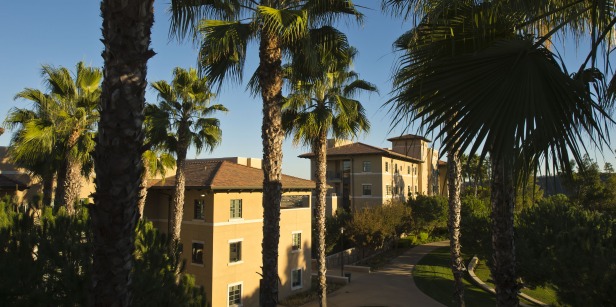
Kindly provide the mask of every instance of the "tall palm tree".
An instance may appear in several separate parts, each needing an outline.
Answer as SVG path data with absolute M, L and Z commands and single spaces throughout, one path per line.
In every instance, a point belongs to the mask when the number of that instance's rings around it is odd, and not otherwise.
M 283 119 L 283 126 L 288 136 L 292 134 L 294 144 L 302 143 L 311 147 L 316 167 L 314 177 L 316 181 L 316 214 L 317 244 L 318 292 L 320 306 L 326 306 L 326 274 L 325 251 L 325 215 L 327 186 L 326 181 L 326 162 L 327 138 L 330 133 L 335 138 L 343 138 L 356 137 L 360 131 L 368 131 L 370 126 L 363 107 L 360 102 L 352 98 L 363 91 L 372 92 L 378 91 L 375 86 L 363 80 L 359 79 L 357 73 L 348 69 L 357 53 L 352 47 L 343 59 L 330 58 L 329 54 L 321 55 L 323 70 L 318 76 L 314 76 L 309 80 L 304 80 L 303 76 L 293 76 L 293 66 L 286 67 L 285 71 L 292 91 L 286 99 L 282 115 Z
M 142 156 L 144 135 L 143 130 L 147 61 L 155 54 L 150 48 L 150 38 L 154 15 L 153 0 L 136 0 L 132 1 L 110 0 L 103 0 L 101 4 L 104 73 L 100 103 L 100 116 L 95 153 L 96 191 L 94 198 L 95 203 L 91 208 L 93 240 L 92 304 L 96 306 L 128 306 L 131 302 L 131 293 L 130 289 L 135 235 L 135 226 L 138 219 L 138 205 L 141 178 L 143 171 Z
M 43 193 L 43 205 L 50 206 L 52 199 L 54 177 L 58 167 L 59 157 L 54 149 L 55 143 L 54 130 L 55 114 L 58 114 L 54 109 L 57 105 L 50 96 L 36 89 L 26 89 L 15 96 L 32 102 L 31 108 L 12 108 L 3 122 L 3 126 L 11 130 L 16 130 L 13 134 L 8 150 L 8 156 L 10 161 L 17 166 L 26 169 L 29 174 L 41 180 Z
M 61 67 L 57 68 L 43 64 L 42 73 L 48 88 L 48 94 L 36 89 L 28 88 L 19 93 L 14 97 L 32 102 L 32 110 L 20 108 L 13 108 L 3 124 L 11 129 L 18 128 L 11 142 L 9 154 L 14 163 L 27 169 L 41 177 L 43 184 L 44 203 L 49 205 L 51 198 L 51 190 L 54 174 L 58 177 L 56 192 L 56 205 L 64 204 L 71 214 L 80 191 L 82 174 L 89 175 L 91 168 L 90 154 L 93 149 L 93 129 L 98 117 L 96 108 L 100 93 L 100 81 L 102 76 L 99 69 L 85 66 L 83 62 L 79 62 L 73 77 L 68 69 Z
M 513 214 L 515 183 L 524 179 L 543 159 L 563 170 L 570 170 L 569 157 L 579 160 L 583 149 L 577 143 L 583 134 L 588 134 L 594 143 L 600 145 L 606 142 L 603 127 L 610 119 L 605 110 L 613 103 L 599 90 L 596 97 L 592 96 L 589 86 L 605 89 L 600 73 L 589 75 L 584 66 L 573 75 L 568 74 L 565 67 L 558 64 L 556 55 L 544 47 L 543 43 L 559 30 L 583 24 L 599 30 L 602 35 L 594 35 L 592 52 L 596 55 L 598 39 L 608 37 L 612 28 L 605 25 L 613 23 L 613 8 L 602 11 L 612 17 L 599 19 L 593 17 L 591 22 L 577 12 L 587 2 L 581 1 L 555 9 L 540 6 L 544 2 L 504 1 L 455 1 L 430 10 L 412 31 L 405 34 L 413 43 L 406 46 L 407 52 L 401 57 L 396 86 L 396 97 L 389 102 L 396 114 L 395 123 L 420 120 L 428 131 L 437 131 L 438 136 L 444 136 L 443 147 L 448 151 L 479 153 L 482 160 L 489 153 L 492 165 L 492 180 L 491 191 L 494 262 L 492 273 L 497 289 L 497 305 L 502 306 L 518 305 L 515 269 L 515 247 L 513 237 Z M 547 34 L 534 39 L 531 25 L 547 16 L 555 24 Z M 567 18 L 557 15 L 577 5 Z
M 82 181 L 82 173 L 88 176 L 92 168 L 90 154 L 94 148 L 94 129 L 99 117 L 97 108 L 100 97 L 100 86 L 102 74 L 99 68 L 86 67 L 83 62 L 78 62 L 74 76 L 64 67 L 57 68 L 44 65 L 43 72 L 52 95 L 60 105 L 59 112 L 60 120 L 56 128 L 59 135 L 57 139 L 60 143 L 62 158 L 58 172 L 58 184 L 56 190 L 56 204 L 64 204 L 69 213 L 73 213 L 75 202 L 78 200 Z
M 310 29 L 324 28 L 332 22 L 346 16 L 362 19 L 351 0 L 334 0 L 330 1 L 310 0 L 284 0 L 280 1 L 268 0 L 235 0 L 231 1 L 215 0 L 172 0 L 171 32 L 180 37 L 203 35 L 199 59 L 202 71 L 214 82 L 221 82 L 228 77 L 241 81 L 246 55 L 246 47 L 253 40 L 259 45 L 259 64 L 255 77 L 263 103 L 262 142 L 263 146 L 263 204 L 264 212 L 262 252 L 263 268 L 263 279 L 260 296 L 261 303 L 265 306 L 276 306 L 278 291 L 278 245 L 280 234 L 279 222 L 280 218 L 282 150 L 283 131 L 281 122 L 282 90 L 283 85 L 282 64 L 282 55 L 295 49 L 310 50 L 310 45 L 305 43 L 311 34 Z M 325 42 L 327 31 L 311 32 L 321 36 Z M 305 61 L 308 66 L 313 61 Z
M 173 200 L 173 209 L 171 215 L 171 238 L 179 243 L 184 204 L 185 180 L 185 164 L 188 147 L 194 146 L 198 154 L 204 148 L 211 151 L 221 142 L 222 132 L 219 128 L 219 119 L 206 117 L 217 111 L 228 111 L 222 104 L 211 105 L 209 103 L 215 96 L 209 89 L 209 83 L 207 78 L 198 76 L 196 69 L 190 69 L 174 68 L 172 84 L 162 80 L 151 83 L 151 87 L 157 91 L 159 100 L 158 105 L 147 105 L 146 110 L 146 115 L 151 118 L 151 142 L 175 155 L 176 161 L 175 188 Z

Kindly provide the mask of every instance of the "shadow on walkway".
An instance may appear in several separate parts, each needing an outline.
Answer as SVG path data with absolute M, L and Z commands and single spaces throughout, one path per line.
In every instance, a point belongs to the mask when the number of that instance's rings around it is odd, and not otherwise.
M 328 295 L 328 307 L 350 307 L 373 306 L 402 307 L 415 306 L 430 307 L 445 306 L 426 295 L 417 288 L 413 280 L 412 273 L 414 267 L 420 259 L 433 250 L 440 247 L 448 246 L 448 241 L 441 241 L 418 246 L 411 249 L 394 259 L 388 264 L 376 272 L 368 273 L 364 273 L 352 272 L 352 279 L 350 283 L 337 291 Z M 319 306 L 318 301 L 313 301 L 302 306 L 305 307 L 314 307 Z M 336 274 L 336 269 L 330 273 Z

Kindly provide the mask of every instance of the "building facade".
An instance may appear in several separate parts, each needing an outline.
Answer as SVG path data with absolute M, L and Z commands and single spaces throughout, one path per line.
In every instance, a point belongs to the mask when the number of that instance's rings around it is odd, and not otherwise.
M 446 163 L 438 160 L 438 152 L 428 146 L 429 140 L 423 137 L 410 134 L 388 139 L 392 144 L 392 149 L 381 148 L 358 142 L 352 143 L 348 141 L 328 140 L 327 157 L 327 183 L 330 187 L 328 194 L 328 212 L 335 212 L 338 206 L 352 211 L 382 205 L 394 200 L 406 201 L 410 197 L 418 195 L 446 195 L 445 185 Z M 312 152 L 299 157 L 311 159 L 311 173 L 314 179 L 315 164 Z
M 227 160 L 188 160 L 186 164 L 186 186 L 184 212 L 181 234 L 181 240 L 186 267 L 186 272 L 195 276 L 197 284 L 204 286 L 210 306 L 259 306 L 259 287 L 262 262 L 261 249 L 263 234 L 262 184 L 264 176 L 256 159 L 245 159 L 224 158 Z M 311 220 L 310 195 L 316 184 L 311 181 L 284 175 L 282 179 L 283 192 L 281 207 L 279 254 L 280 299 L 295 293 L 310 289 L 311 267 L 310 255 L 311 241 Z M 156 180 L 149 188 L 144 215 L 161 230 L 168 233 L 169 221 L 174 183 L 174 176 L 163 180 Z

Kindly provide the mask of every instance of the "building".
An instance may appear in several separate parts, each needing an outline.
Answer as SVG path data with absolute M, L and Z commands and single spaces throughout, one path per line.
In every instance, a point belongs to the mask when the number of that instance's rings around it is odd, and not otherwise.
M 181 241 L 186 262 L 186 272 L 195 276 L 197 284 L 204 286 L 210 306 L 259 306 L 259 288 L 262 259 L 261 249 L 263 220 L 262 193 L 263 176 L 259 159 L 235 158 L 222 158 L 225 160 L 187 160 L 186 165 L 186 184 L 184 213 L 181 234 Z M 316 184 L 311 181 L 284 175 L 282 179 L 283 193 L 281 207 L 279 254 L 280 299 L 295 293 L 310 289 L 311 267 L 310 255 L 311 241 L 311 220 L 310 195 Z M 174 176 L 152 182 L 148 192 L 144 216 L 163 232 L 168 232 L 171 203 L 175 181 Z
M 381 148 L 358 142 L 354 143 L 343 140 L 328 140 L 327 155 L 327 184 L 331 187 L 328 193 L 327 212 L 335 212 L 337 207 L 341 207 L 351 210 L 383 205 L 392 200 L 398 200 L 405 201 L 409 198 L 420 194 L 427 195 L 437 195 L 446 194 L 445 185 L 446 163 L 438 160 L 438 152 L 428 146 L 429 140 L 423 137 L 410 134 L 388 139 L 392 144 L 392 149 Z M 311 159 L 311 170 L 315 170 L 314 154 L 308 153 L 298 157 Z

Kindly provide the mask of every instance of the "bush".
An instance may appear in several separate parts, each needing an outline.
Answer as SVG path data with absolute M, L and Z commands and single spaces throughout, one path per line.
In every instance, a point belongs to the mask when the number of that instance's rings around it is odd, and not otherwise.
M 491 235 L 490 204 L 485 201 L 472 196 L 466 196 L 461 199 L 462 204 L 461 217 L 461 242 L 463 253 L 470 255 L 477 255 L 483 259 L 491 259 L 492 248 L 491 243 Z
M 439 230 L 446 230 L 448 217 L 448 198 L 441 196 L 430 196 L 418 195 L 415 199 L 411 198 L 408 202 L 412 212 L 413 228 L 416 233 L 427 232 L 432 236 L 435 232 L 439 232 Z
M 401 234 L 409 230 L 410 228 L 411 212 L 410 208 L 399 202 L 393 202 L 386 205 L 358 211 L 354 213 L 352 219 L 347 226 L 351 240 L 357 246 L 366 247 L 372 249 L 378 249 L 383 248 L 386 242 L 397 240 Z
M 616 221 L 607 215 L 582 209 L 569 203 L 565 196 L 557 196 L 546 199 L 536 206 L 521 213 L 516 231 L 519 268 L 519 273 L 526 283 L 533 285 L 541 285 L 552 284 L 556 286 L 559 301 L 576 306 L 616 306 L 616 293 L 614 283 L 616 276 Z
M 89 301 L 89 292 L 91 283 L 92 247 L 90 221 L 86 210 L 80 210 L 74 216 L 67 215 L 62 208 L 56 213 L 49 207 L 43 207 L 38 216 L 21 213 L 10 213 L 10 206 L 0 202 L 0 216 L 10 216 L 7 223 L 0 228 L 0 297 L 2 304 L 21 306 L 80 306 L 91 305 Z M 191 276 L 183 276 L 178 284 L 175 280 L 175 272 L 180 271 L 179 249 L 169 255 L 166 237 L 154 229 L 151 223 L 140 222 L 137 228 L 135 257 L 133 277 L 133 305 L 162 306 L 174 305 L 183 306 L 205 306 L 205 296 L 202 289 L 195 287 Z

